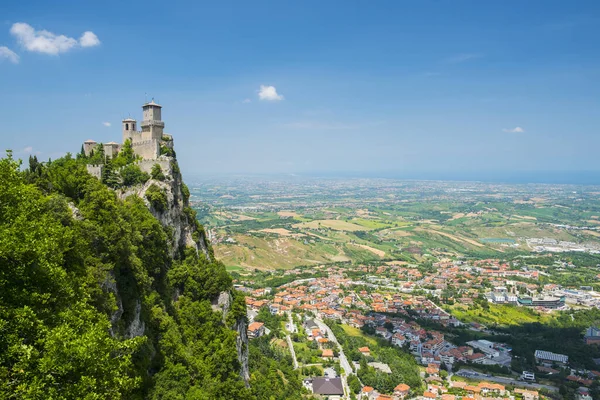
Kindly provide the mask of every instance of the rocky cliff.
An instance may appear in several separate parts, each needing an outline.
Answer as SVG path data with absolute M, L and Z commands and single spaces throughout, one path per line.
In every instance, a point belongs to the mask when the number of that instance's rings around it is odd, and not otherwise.
M 197 221 L 195 212 L 189 207 L 189 190 L 183 181 L 176 158 L 162 155 L 158 160 L 145 160 L 136 162 L 142 171 L 152 176 L 149 180 L 142 185 L 131 187 L 117 191 L 119 198 L 124 199 L 133 195 L 143 199 L 151 213 L 161 224 L 169 234 L 170 248 L 170 256 L 175 260 L 182 257 L 186 249 L 192 248 L 199 254 L 204 255 L 209 261 L 213 261 L 214 255 L 202 225 Z M 222 313 L 222 321 L 237 333 L 236 344 L 237 356 L 240 366 L 240 374 L 247 387 L 249 380 L 247 322 L 247 318 L 238 315 L 234 320 L 227 323 L 233 297 L 233 290 L 220 292 L 218 297 L 212 299 L 213 309 Z M 134 337 L 144 334 L 144 321 L 140 319 L 140 301 L 135 303 L 134 318 L 127 322 L 125 333 L 125 337 Z M 111 320 L 114 328 L 123 314 L 121 300 L 115 285 L 106 285 L 107 289 L 115 292 L 118 308 L 113 314 Z M 156 201 L 148 194 L 152 192 L 159 193 L 164 202 Z M 160 167 L 161 174 L 153 174 L 156 170 L 156 164 Z M 177 291 L 175 299 L 180 295 Z
M 35 399 L 42 398 L 71 399 L 92 398 L 101 400 L 228 399 L 257 399 L 253 389 L 248 387 L 248 344 L 246 334 L 246 310 L 244 296 L 233 289 L 232 280 L 222 263 L 216 260 L 193 210 L 188 205 L 189 192 L 183 182 L 172 147 L 160 146 L 165 155 L 155 160 L 138 161 L 127 141 L 115 157 L 105 157 L 100 146 L 97 153 L 70 155 L 40 164 L 33 155 L 26 170 L 9 152 L 0 161 L 0 336 L 0 399 Z M 98 165 L 96 176 L 89 173 L 89 165 Z

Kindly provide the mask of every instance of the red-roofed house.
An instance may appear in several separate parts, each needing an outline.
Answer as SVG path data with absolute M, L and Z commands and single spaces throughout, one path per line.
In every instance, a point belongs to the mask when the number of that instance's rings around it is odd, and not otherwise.
M 358 349 L 360 353 L 364 356 L 370 356 L 370 351 L 369 347 L 362 347 Z
M 334 356 L 333 350 L 331 349 L 323 349 L 322 352 L 322 357 L 325 358 L 333 358 Z
M 250 339 L 257 338 L 263 335 L 264 335 L 265 330 L 264 323 L 260 322 L 252 322 L 248 327 L 248 338 Z
M 411 387 L 403 383 L 401 383 L 394 388 L 394 396 L 398 398 L 399 399 L 403 399 L 408 395 Z

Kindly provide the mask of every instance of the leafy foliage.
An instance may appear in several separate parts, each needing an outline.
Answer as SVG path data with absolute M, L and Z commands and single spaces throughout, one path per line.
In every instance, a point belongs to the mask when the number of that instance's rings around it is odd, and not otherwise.
M 361 366 L 357 372 L 358 377 L 364 385 L 371 386 L 384 393 L 391 393 L 395 387 L 400 383 L 406 383 L 414 390 L 418 391 L 421 387 L 421 381 L 418 367 L 414 358 L 411 354 L 395 346 L 384 340 L 379 340 L 375 343 L 367 341 L 365 337 L 348 335 L 338 323 L 329 320 L 325 321 L 332 330 L 338 341 L 342 346 L 347 357 L 355 361 L 359 361 Z M 388 365 L 393 373 L 385 374 L 379 372 L 367 363 L 374 360 Z M 368 359 L 359 352 L 358 348 L 365 346 L 370 348 L 372 356 Z
M 32 158 L 29 169 L 23 172 L 10 156 L 0 160 L 0 398 L 13 399 L 59 398 L 64 399 L 249 399 L 256 398 L 240 378 L 236 347 L 237 332 L 230 328 L 246 314 L 243 295 L 234 292 L 230 312 L 225 321 L 222 314 L 213 310 L 211 302 L 221 291 L 231 291 L 231 280 L 222 264 L 211 260 L 191 249 L 180 253 L 180 259 L 173 260 L 170 255 L 168 234 L 138 197 L 119 200 L 114 192 L 87 173 L 85 165 L 89 160 L 69 156 L 44 164 Z M 144 325 L 142 336 L 132 337 L 134 322 L 139 319 Z M 265 375 L 254 379 L 259 387 Z
M 159 164 L 155 164 L 152 166 L 151 173 L 152 179 L 163 181 L 165 180 L 165 176 L 163 172 L 162 171 L 161 167 Z
M 250 381 L 252 394 L 254 398 L 262 400 L 281 399 L 286 399 L 297 400 L 302 399 L 303 388 L 298 371 L 293 369 L 293 362 L 290 353 L 286 350 L 277 348 L 269 343 L 274 335 L 270 335 L 251 340 L 249 350 L 251 363 L 250 361 L 251 379 Z
M 131 186 L 144 183 L 149 180 L 150 176 L 146 173 L 141 171 L 138 165 L 132 164 L 128 164 L 121 169 L 120 172 L 123 182 L 122 182 L 124 186 Z
M 141 158 L 135 155 L 133 151 L 131 139 L 126 139 L 123 145 L 116 157 L 113 158 L 113 163 L 116 168 L 120 168 L 132 163 Z
M 146 198 L 154 209 L 161 212 L 165 210 L 168 207 L 166 193 L 160 187 L 153 183 L 146 191 L 145 196 Z

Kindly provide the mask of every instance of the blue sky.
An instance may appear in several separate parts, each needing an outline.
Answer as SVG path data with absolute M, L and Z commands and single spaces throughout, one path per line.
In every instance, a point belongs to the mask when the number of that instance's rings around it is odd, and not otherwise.
M 42 159 L 78 151 L 83 140 L 121 140 L 120 120 L 130 115 L 141 120 L 141 103 L 153 97 L 162 104 L 166 131 L 174 135 L 179 161 L 185 173 L 360 173 L 378 174 L 400 172 L 405 175 L 424 173 L 529 173 L 539 171 L 600 171 L 597 153 L 600 146 L 600 3 L 596 1 L 306 1 L 132 2 L 103 1 L 98 8 L 87 2 L 13 1 L 3 4 L 0 19 L 0 112 L 2 145 L 23 158 L 36 152 Z

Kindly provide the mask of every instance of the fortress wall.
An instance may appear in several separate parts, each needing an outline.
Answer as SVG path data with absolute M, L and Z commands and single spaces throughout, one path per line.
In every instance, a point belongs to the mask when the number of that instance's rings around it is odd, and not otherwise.
M 103 170 L 103 165 L 86 165 L 88 173 L 98 179 L 101 179 Z
M 162 170 L 165 175 L 172 175 L 171 163 L 169 159 L 161 158 L 162 159 L 150 160 L 144 160 L 136 162 L 136 163 L 140 168 L 143 172 L 150 174 L 153 166 L 156 164 L 159 164 Z
M 137 142 L 141 142 L 142 140 L 142 132 L 140 131 L 129 131 L 129 135 L 128 135 L 131 140 L 132 144 Z
M 156 140 L 147 140 L 143 141 L 132 143 L 132 148 L 135 154 L 140 156 L 144 159 L 152 160 L 157 158 L 159 156 L 160 152 L 159 142 Z
M 97 145 L 97 143 L 84 143 L 84 151 L 85 155 L 89 157 L 91 153 L 95 148 Z
M 116 146 L 104 144 L 103 146 L 105 155 L 106 156 L 113 158 L 117 156 L 118 152 L 119 152 L 121 147 L 120 145 Z

